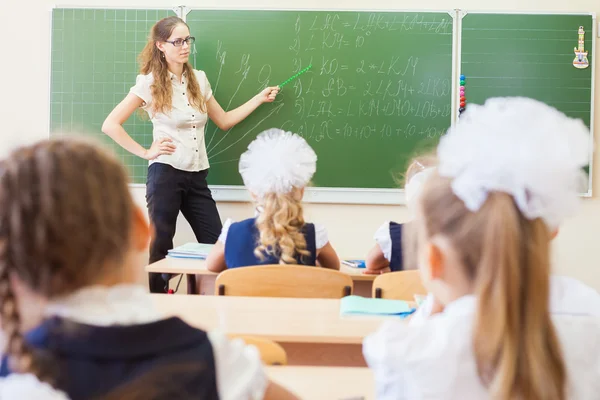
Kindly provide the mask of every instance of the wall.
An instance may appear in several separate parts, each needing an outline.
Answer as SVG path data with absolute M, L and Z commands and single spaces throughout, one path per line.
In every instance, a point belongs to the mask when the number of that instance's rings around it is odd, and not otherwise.
M 53 0 L 31 0 L 25 4 L 12 0 L 0 1 L 0 13 L 3 17 L 0 26 L 0 36 L 3 40 L 0 68 L 2 95 L 0 102 L 0 120 L 9 125 L 0 131 L 0 151 L 6 151 L 13 143 L 25 143 L 48 137 L 49 40 L 51 7 L 57 3 Z M 378 10 L 400 9 L 462 9 L 502 11 L 567 12 L 600 12 L 600 2 L 596 0 L 506 0 L 502 2 L 478 0 L 457 0 L 453 2 L 438 0 L 403 1 L 373 0 L 367 3 L 357 0 L 306 0 L 302 3 L 286 0 L 253 0 L 250 5 L 254 8 L 293 8 L 299 6 L 311 9 L 337 9 L 363 9 L 367 7 Z M 330 239 L 341 255 L 348 257 L 362 257 L 372 244 L 372 234 L 383 221 L 390 219 L 401 221 L 408 217 L 405 208 L 398 206 L 330 205 L 308 204 L 306 208 L 309 219 L 326 225 L 330 233 Z M 555 242 L 556 272 L 577 277 L 600 290 L 600 271 L 598 259 L 600 248 L 596 242 L 600 237 L 600 200 L 596 197 L 585 200 L 581 212 L 565 224 Z M 180 5 L 228 8 L 249 8 L 249 0 L 206 0 L 201 2 L 158 0 L 99 0 L 95 1 L 69 0 L 68 6 L 127 7 L 163 7 Z M 223 203 L 218 205 L 222 217 L 243 218 L 251 215 L 252 207 L 248 204 Z M 176 237 L 177 244 L 194 239 L 190 230 L 182 218 Z M 600 131 L 600 90 L 596 90 L 595 98 L 596 132 Z M 596 191 L 600 191 L 600 160 L 596 160 L 594 171 Z M 134 189 L 135 198 L 142 207 L 145 203 L 143 189 Z M 596 63 L 596 74 L 600 78 L 600 63 Z

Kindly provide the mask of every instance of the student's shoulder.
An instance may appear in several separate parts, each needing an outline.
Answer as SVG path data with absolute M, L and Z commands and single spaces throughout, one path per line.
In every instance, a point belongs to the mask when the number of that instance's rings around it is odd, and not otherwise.
M 597 394 L 600 389 L 600 357 L 596 356 L 600 353 L 600 319 L 596 317 L 584 316 L 553 316 L 553 324 L 557 332 L 561 345 L 563 356 L 570 378 L 573 387 L 578 394 L 572 398 L 579 398 L 586 399 L 597 398 Z M 584 395 L 579 391 L 588 392 Z
M 243 226 L 251 226 L 255 224 L 256 219 L 254 218 L 249 218 L 242 220 L 238 221 L 228 220 L 230 221 L 230 225 Z
M 68 396 L 65 393 L 53 388 L 52 386 L 47 383 L 40 381 L 34 374 L 12 374 L 6 377 L 0 378 L 0 399 L 27 399 L 50 400 L 68 400 Z
M 242 339 L 230 339 L 223 332 L 217 331 L 209 331 L 208 336 L 212 346 L 215 361 L 217 380 L 220 381 L 219 388 L 219 393 L 221 398 L 263 398 L 268 385 L 268 378 L 261 362 L 260 354 L 255 346 L 249 346 L 244 343 Z
M 470 344 L 466 338 L 471 337 L 472 321 L 470 317 L 454 317 L 443 314 L 439 314 L 417 325 L 411 325 L 404 321 L 391 320 L 384 323 L 377 332 L 365 338 L 365 356 L 371 355 L 370 358 L 392 360 L 406 364 L 417 364 L 427 360 L 433 360 L 446 357 L 453 358 L 454 353 L 461 352 Z

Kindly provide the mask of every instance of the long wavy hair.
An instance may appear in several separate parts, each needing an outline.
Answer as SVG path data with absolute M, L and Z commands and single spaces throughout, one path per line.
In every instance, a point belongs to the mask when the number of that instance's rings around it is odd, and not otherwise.
M 171 16 L 160 20 L 153 26 L 150 32 L 147 43 L 138 58 L 140 65 L 140 73 L 144 75 L 152 73 L 154 81 L 151 87 L 152 103 L 150 108 L 151 113 L 169 113 L 172 108 L 172 97 L 173 93 L 172 86 L 169 76 L 168 64 L 164 55 L 155 44 L 158 42 L 163 42 L 167 41 L 176 27 L 182 25 L 189 27 L 183 20 L 175 16 Z M 194 108 L 203 113 L 207 111 L 206 102 L 201 90 L 192 66 L 188 61 L 184 66 L 183 71 L 187 79 L 187 94 L 189 102 Z
M 272 193 L 266 194 L 259 205 L 264 209 L 255 221 L 259 232 L 259 242 L 254 252 L 259 259 L 264 259 L 266 254 L 279 256 L 281 264 L 297 264 L 297 255 L 304 256 L 310 256 L 302 229 L 305 223 L 302 204 L 302 189 L 294 188 L 290 193 L 282 194 Z

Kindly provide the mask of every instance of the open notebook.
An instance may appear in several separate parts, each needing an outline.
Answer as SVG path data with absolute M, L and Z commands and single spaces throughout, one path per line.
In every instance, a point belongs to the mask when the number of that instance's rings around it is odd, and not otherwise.
M 386 316 L 384 315 L 405 317 L 413 313 L 416 310 L 410 306 L 408 302 L 399 300 L 392 300 L 373 298 L 367 298 L 353 295 L 342 298 L 340 305 L 340 315 L 344 316 L 353 315 L 377 315 Z

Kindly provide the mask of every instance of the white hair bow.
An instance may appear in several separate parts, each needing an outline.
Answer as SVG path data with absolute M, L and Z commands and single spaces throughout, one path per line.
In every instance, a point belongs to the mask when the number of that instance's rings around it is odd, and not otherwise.
M 289 193 L 294 188 L 303 188 L 309 183 L 316 170 L 317 157 L 314 151 L 303 138 L 298 135 L 278 129 L 271 129 L 262 133 L 249 145 L 248 150 L 240 157 L 239 170 L 245 185 L 251 192 L 260 197 L 268 193 L 277 193 L 282 194 Z
M 579 196 L 586 176 L 582 168 L 589 163 L 589 130 L 581 120 L 570 118 L 552 107 L 530 98 L 491 98 L 482 106 L 470 105 L 457 124 L 441 139 L 438 149 L 439 175 L 453 178 L 452 189 L 470 211 L 476 211 L 484 204 L 490 192 L 498 191 L 510 194 L 524 216 L 529 219 L 542 218 L 550 228 L 555 228 L 567 217 L 574 213 L 579 203 Z

